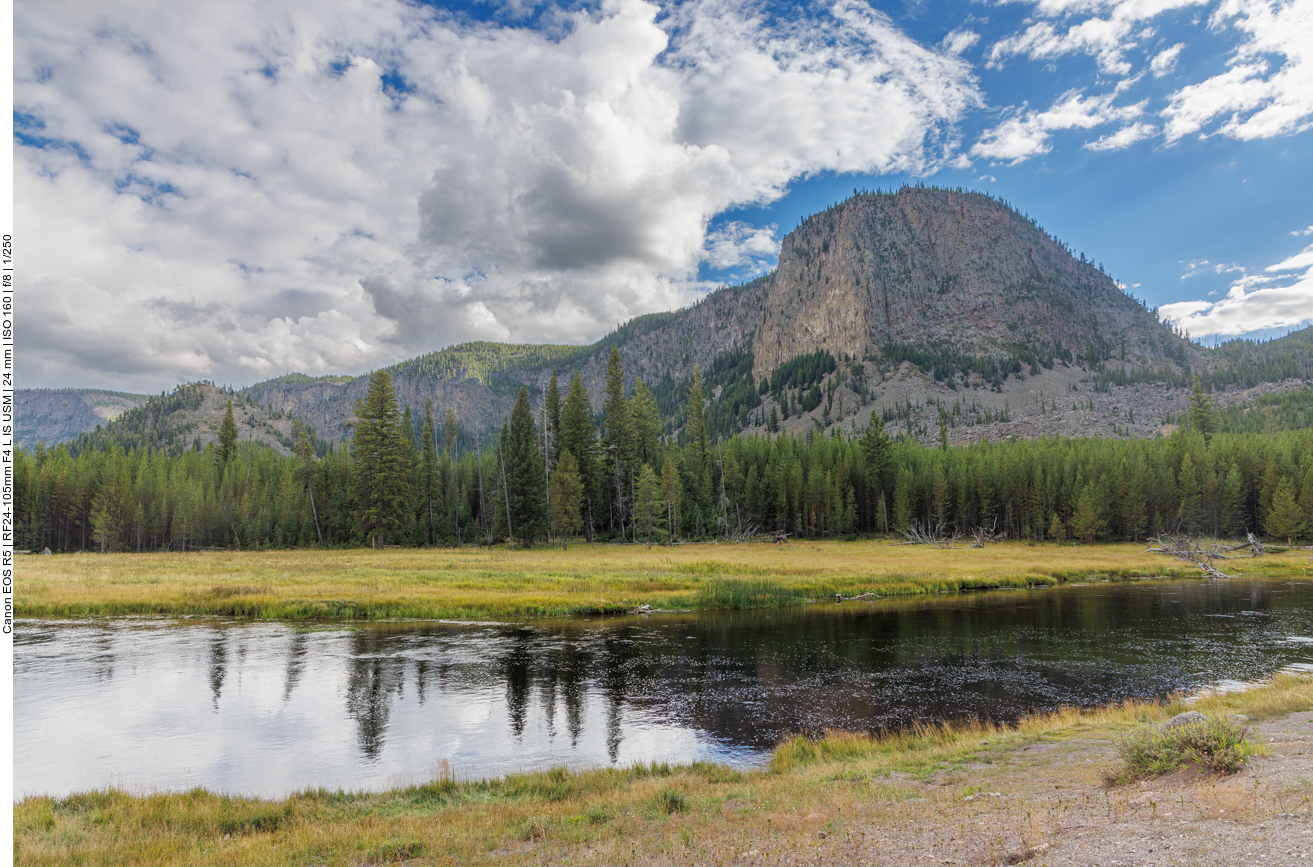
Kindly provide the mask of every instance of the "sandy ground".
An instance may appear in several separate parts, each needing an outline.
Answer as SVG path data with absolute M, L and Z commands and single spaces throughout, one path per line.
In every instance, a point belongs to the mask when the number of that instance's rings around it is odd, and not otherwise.
M 1304 712 L 1252 725 L 1250 737 L 1270 750 L 1233 777 L 1213 778 L 1183 771 L 1137 785 L 1109 790 L 1102 782 L 1102 772 L 1117 765 L 1113 738 L 1103 733 L 1032 745 L 996 756 L 991 763 L 967 766 L 924 779 L 890 779 L 865 816 L 813 813 L 801 818 L 813 827 L 804 834 L 786 834 L 765 844 L 744 841 L 728 850 L 694 846 L 677 856 L 635 859 L 638 863 L 776 865 L 1029 865 L 1051 867 L 1074 865 L 1313 865 L 1313 713 Z M 964 787 L 980 790 L 963 796 Z

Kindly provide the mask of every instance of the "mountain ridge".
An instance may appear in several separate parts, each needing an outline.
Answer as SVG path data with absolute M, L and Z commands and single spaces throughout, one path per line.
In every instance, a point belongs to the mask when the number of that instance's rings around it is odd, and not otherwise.
M 1085 405 L 1113 387 L 1162 382 L 1179 389 L 1189 373 L 1236 365 L 1224 351 L 1200 349 L 1157 320 L 1156 313 L 1123 292 L 1113 279 L 1007 203 L 978 192 L 908 186 L 893 192 L 859 193 L 804 220 L 784 238 L 777 270 L 746 283 L 719 289 L 686 308 L 636 317 L 590 345 L 462 343 L 390 365 L 400 401 L 418 415 L 430 400 L 438 417 L 452 409 L 466 439 L 482 438 L 499 426 L 524 385 L 537 406 L 554 368 L 564 389 L 577 370 L 596 411 L 601 409 L 608 353 L 618 349 L 630 389 L 639 377 L 657 394 L 670 435 L 681 425 L 682 399 L 695 367 L 707 375 L 716 434 L 742 430 L 857 430 L 876 412 L 911 436 L 936 432 L 946 414 L 952 427 L 984 425 L 1014 416 L 1048 416 L 1060 392 L 1083 392 Z M 329 442 L 346 440 L 355 400 L 364 395 L 369 377 L 288 375 L 239 389 L 244 399 L 274 415 L 299 418 Z M 820 379 L 800 379 L 797 361 L 817 352 L 830 358 Z M 1308 360 L 1282 366 L 1283 378 L 1312 378 Z M 1112 427 L 1148 436 L 1155 429 L 1144 422 Z M 1141 409 L 1165 415 L 1177 410 L 1156 400 Z

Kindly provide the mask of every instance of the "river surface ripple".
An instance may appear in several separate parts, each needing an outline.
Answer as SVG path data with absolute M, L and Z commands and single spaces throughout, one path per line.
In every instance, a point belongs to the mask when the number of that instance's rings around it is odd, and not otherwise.
M 1287 580 L 1103 584 L 890 601 L 813 605 L 792 609 L 503 624 L 399 623 L 361 626 L 144 618 L 20 621 L 14 638 L 15 793 L 63 794 L 114 785 L 136 792 L 201 787 L 222 792 L 275 796 L 310 787 L 356 790 L 425 782 L 445 766 L 470 778 L 559 766 L 582 767 L 664 760 L 712 760 L 743 766 L 762 762 L 783 736 L 834 729 L 876 731 L 922 721 L 973 718 L 1012 721 L 1029 712 L 1158 696 L 1222 681 L 1256 679 L 1284 666 L 1313 664 L 1313 581 Z

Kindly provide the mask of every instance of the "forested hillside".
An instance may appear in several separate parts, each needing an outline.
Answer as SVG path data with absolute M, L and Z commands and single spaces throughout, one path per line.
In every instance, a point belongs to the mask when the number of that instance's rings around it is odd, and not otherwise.
M 916 522 L 952 525 L 963 531 L 985 525 L 1016 539 L 1138 539 L 1167 529 L 1230 536 L 1251 529 L 1278 540 L 1313 536 L 1313 430 L 1225 434 L 1232 425 L 1197 388 L 1182 428 L 1166 438 L 1125 440 L 1050 438 L 949 447 L 944 426 L 938 447 L 889 437 L 877 416 L 858 438 L 834 434 L 709 436 L 703 380 L 695 374 L 678 435 L 665 437 L 655 394 L 646 388 L 628 389 L 618 351 L 611 354 L 599 427 L 579 376 L 551 382 L 536 413 L 522 388 L 507 424 L 478 451 L 460 448 L 453 415 L 418 414 L 419 432 L 407 424 L 389 375 L 377 374 L 360 406 L 356 448 L 317 452 L 304 428 L 293 428 L 292 455 L 234 438 L 227 456 L 219 442 L 170 454 L 152 445 L 19 450 L 15 461 L 19 547 L 103 551 L 324 545 L 493 543 L 513 537 L 520 546 L 571 537 L 620 540 L 743 539 L 765 533 L 828 538 L 903 531 Z M 800 385 L 830 366 L 822 355 L 795 372 Z

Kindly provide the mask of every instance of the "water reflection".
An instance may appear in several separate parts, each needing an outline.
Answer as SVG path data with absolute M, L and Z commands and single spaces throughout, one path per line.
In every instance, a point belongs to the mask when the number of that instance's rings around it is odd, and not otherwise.
M 157 620 L 78 622 L 23 621 L 15 642 L 16 790 L 63 792 L 113 783 L 273 794 L 312 785 L 358 788 L 424 778 L 439 760 L 478 776 L 562 764 L 579 766 L 663 759 L 757 761 L 783 736 L 827 729 L 876 730 L 929 720 L 971 718 L 1010 720 L 1032 711 L 1155 695 L 1225 679 L 1249 679 L 1291 662 L 1313 662 L 1313 584 L 1225 582 L 1088 586 L 911 601 L 809 606 L 805 609 L 494 626 L 402 624 L 355 628 Z

